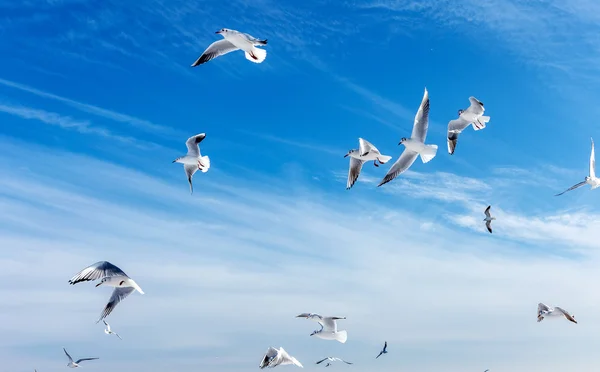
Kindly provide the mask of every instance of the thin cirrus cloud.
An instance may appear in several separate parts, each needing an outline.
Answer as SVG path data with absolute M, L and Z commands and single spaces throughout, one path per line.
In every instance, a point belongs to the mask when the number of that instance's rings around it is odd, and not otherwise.
M 231 371 L 253 365 L 270 342 L 282 343 L 304 362 L 314 358 L 314 352 L 334 345 L 314 343 L 307 325 L 292 318 L 300 311 L 342 312 L 351 338 L 341 351 L 355 356 L 357 371 L 370 371 L 372 355 L 384 338 L 404 357 L 383 359 L 379 366 L 385 370 L 396 368 L 398 364 L 427 371 L 444 370 L 458 371 L 492 363 L 520 372 L 535 366 L 549 370 L 570 366 L 574 355 L 590 362 L 600 324 L 592 319 L 600 297 L 583 294 L 587 282 L 600 279 L 595 266 L 600 263 L 594 247 L 580 244 L 581 225 L 585 225 L 588 240 L 600 238 L 593 228 L 594 219 L 562 224 L 570 216 L 553 216 L 538 226 L 561 217 L 563 239 L 549 244 L 548 253 L 526 254 L 512 238 L 509 230 L 491 237 L 484 231 L 457 230 L 454 222 L 441 219 L 423 229 L 431 218 L 425 214 L 391 206 L 370 196 L 358 196 L 355 204 L 349 204 L 338 194 L 312 189 L 289 192 L 283 179 L 259 184 L 238 176 L 218 175 L 202 178 L 202 193 L 191 199 L 178 180 L 167 180 L 90 157 L 34 145 L 31 153 L 20 154 L 21 142 L 3 137 L 0 164 L 1 245 L 12 247 L 1 255 L 0 291 L 3 295 L 1 333 L 13 335 L 1 340 L 3 366 L 13 369 L 21 368 L 23 357 L 43 351 L 39 362 L 57 366 L 63 344 L 100 355 L 102 364 L 88 367 L 91 371 L 127 365 L 158 372 L 162 363 L 177 368 L 190 368 L 218 357 L 230 362 L 212 366 L 215 371 Z M 117 263 L 145 289 L 146 296 L 131 295 L 111 316 L 110 323 L 127 340 L 116 349 L 93 322 L 111 292 L 88 285 L 68 286 L 66 280 L 81 268 L 103 258 Z M 533 318 L 537 301 L 558 301 L 586 322 L 584 327 L 571 328 L 567 321 L 538 325 Z M 555 257 L 550 248 L 573 244 L 581 248 L 578 258 Z M 25 165 L 39 152 L 47 154 L 34 169 L 19 169 L 12 160 L 18 153 Z M 454 187 L 475 188 L 481 181 L 447 177 Z M 531 218 L 498 211 L 499 222 Z M 551 358 L 530 358 L 541 345 Z M 492 347 L 475 356 L 471 350 L 502 343 L 502 351 Z M 558 273 L 565 278 L 548 285 L 547 273 Z M 565 344 L 554 342 L 556 332 L 560 332 Z M 20 281 L 7 280 L 27 271 Z M 26 346 L 33 337 L 38 346 Z M 418 180 L 423 178 L 416 174 L 408 178 Z M 86 178 L 78 176 L 90 168 Z M 436 351 L 437 358 L 425 357 Z

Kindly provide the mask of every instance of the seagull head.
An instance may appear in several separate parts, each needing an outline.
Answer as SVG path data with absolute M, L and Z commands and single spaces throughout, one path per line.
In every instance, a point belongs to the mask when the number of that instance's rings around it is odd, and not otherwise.
M 401 139 L 398 145 L 399 145 L 407 141 L 407 139 L 408 138 L 405 137 L 401 138 Z
M 357 150 L 352 149 L 350 150 L 349 150 L 347 154 L 343 157 L 347 157 L 356 151 Z M 309 317 L 312 317 L 313 314 L 310 314 Z
M 316 330 L 314 331 L 309 335 L 312 336 L 322 331 Z
M 463 115 L 461 114 L 465 111 L 463 109 L 459 109 L 458 112 L 459 117 L 461 115 Z
M 95 287 L 98 287 L 105 283 L 107 280 L 108 282 L 108 278 L 106 277 L 104 278 L 102 278 L 100 282 L 98 284 L 97 283 Z
M 224 28 L 216 32 L 216 34 L 220 34 L 222 35 L 226 34 L 231 30 Z

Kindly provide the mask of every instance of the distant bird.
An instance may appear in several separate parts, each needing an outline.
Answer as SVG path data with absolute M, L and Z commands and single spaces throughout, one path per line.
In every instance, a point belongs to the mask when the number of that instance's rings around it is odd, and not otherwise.
M 483 372 L 488 372 L 490 370 L 488 369 L 487 369 Z
M 492 233 L 491 222 L 497 218 L 491 216 L 490 211 L 491 205 L 487 207 L 484 212 L 486 216 L 486 217 L 483 221 L 487 222 L 486 223 L 487 230 L 491 233 Z
M 309 336 L 315 336 L 322 339 L 327 340 L 335 340 L 341 343 L 345 343 L 347 340 L 347 330 L 337 331 L 337 324 L 336 320 L 346 319 L 346 317 L 324 317 L 318 314 L 312 313 L 303 313 L 295 317 L 300 318 L 304 318 L 312 320 L 317 322 L 321 325 L 321 329 L 313 331 Z
M 485 128 L 486 124 L 490 120 L 490 116 L 483 116 L 485 109 L 482 102 L 471 96 L 469 97 L 470 105 L 466 110 L 459 110 L 458 112 L 459 118 L 452 120 L 448 123 L 448 136 L 447 141 L 448 147 L 448 151 L 451 155 L 455 152 L 458 136 L 465 128 L 472 124 L 474 130 L 479 130 Z
M 593 137 L 591 140 L 591 151 L 589 165 L 589 176 L 585 177 L 585 180 L 575 185 L 560 193 L 554 196 L 559 196 L 567 192 L 575 189 L 587 184 L 591 185 L 591 190 L 597 189 L 600 185 L 600 179 L 596 178 L 595 171 L 595 155 Z
M 184 164 L 184 170 L 186 174 L 190 188 L 190 192 L 192 195 L 193 191 L 192 178 L 196 171 L 201 170 L 204 174 L 210 169 L 210 158 L 207 156 L 201 156 L 199 144 L 206 136 L 206 133 L 201 133 L 186 139 L 186 145 L 188 150 L 187 155 L 178 158 L 173 161 L 173 163 L 179 163 Z
M 115 334 L 118 338 L 122 340 L 122 338 L 116 333 L 112 331 L 110 326 L 104 319 L 103 321 L 107 328 L 103 331 L 108 335 Z
M 303 368 L 302 364 L 295 358 L 291 356 L 280 346 L 279 350 L 272 347 L 269 347 L 262 360 L 258 368 L 263 369 L 266 367 L 273 368 L 279 365 L 286 365 L 293 364 L 299 367 Z
M 191 66 L 194 67 L 207 62 L 215 58 L 237 50 L 244 50 L 246 59 L 247 59 L 255 63 L 261 63 L 265 60 L 267 53 L 265 49 L 256 48 L 256 46 L 262 46 L 267 45 L 267 39 L 261 40 L 248 34 L 230 29 L 224 28 L 216 32 L 216 34 L 220 34 L 225 39 L 213 42 Z
M 545 317 L 558 317 L 563 316 L 570 321 L 577 324 L 577 321 L 575 320 L 575 316 L 570 314 L 565 310 L 557 306 L 553 307 L 549 307 L 543 303 L 538 303 L 538 311 L 537 322 L 541 322 Z
M 326 365 L 326 367 L 330 366 L 331 364 L 330 362 L 340 361 L 345 363 L 349 365 L 352 365 L 353 363 L 345 361 L 339 358 L 335 357 L 327 357 L 315 363 L 318 364 L 319 364 L 325 361 L 326 360 L 328 360 L 328 362 Z
M 414 162 L 419 154 L 424 164 L 428 162 L 434 158 L 437 152 L 438 145 L 427 145 L 424 143 L 426 138 L 428 127 L 428 119 L 430 104 L 427 88 L 425 89 L 424 95 L 421 104 L 415 117 L 411 138 L 402 138 L 399 144 L 403 144 L 406 148 L 397 161 L 394 163 L 378 186 L 382 185 L 389 182 L 408 169 Z
M 98 358 L 84 358 L 80 359 L 75 362 L 74 362 L 72 358 L 64 348 L 63 349 L 65 353 L 69 359 L 69 363 L 66 365 L 71 368 L 75 368 L 79 367 L 79 363 L 83 362 L 81 361 L 86 361 L 100 359 Z
M 350 189 L 354 184 L 358 178 L 363 165 L 367 161 L 373 161 L 376 168 L 380 166 L 376 163 L 384 164 L 389 161 L 393 157 L 380 154 L 378 149 L 369 142 L 359 137 L 359 149 L 351 149 L 344 157 L 350 156 L 350 162 L 349 171 L 346 189 Z
M 103 285 L 115 288 L 97 323 L 105 318 L 111 313 L 118 303 L 124 299 L 136 290 L 141 294 L 145 294 L 134 280 L 129 277 L 119 268 L 107 261 L 100 261 L 88 267 L 86 267 L 69 280 L 69 284 L 73 285 L 83 281 L 92 281 L 101 279 L 97 286 Z
M 376 359 L 380 357 L 382 354 L 386 354 L 388 353 L 387 350 L 387 341 L 385 341 L 383 349 L 382 349 L 376 358 Z

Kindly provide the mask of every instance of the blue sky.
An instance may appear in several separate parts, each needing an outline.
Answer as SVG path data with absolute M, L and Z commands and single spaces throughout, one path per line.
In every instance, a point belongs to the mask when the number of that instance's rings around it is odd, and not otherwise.
M 0 356 L 5 370 L 41 372 L 66 369 L 62 346 L 75 357 L 100 356 L 85 367 L 90 371 L 205 369 L 220 372 L 256 368 L 268 346 L 283 347 L 311 370 L 315 362 L 331 354 L 356 363 L 329 367 L 365 371 L 477 371 L 582 370 L 598 365 L 599 298 L 592 283 L 599 281 L 599 194 L 583 188 L 555 199 L 554 194 L 582 180 L 587 172 L 590 136 L 600 141 L 598 130 L 600 63 L 600 4 L 590 0 L 557 1 L 472 0 L 444 1 L 218 1 L 142 0 L 134 2 L 77 0 L 0 1 L 0 142 L 0 294 Z M 400 154 L 399 139 L 408 135 L 425 86 L 429 90 L 431 106 L 428 142 L 439 145 L 438 156 L 427 165 L 418 160 L 409 171 L 384 187 L 375 187 L 389 167 L 366 165 L 353 190 L 345 190 L 348 161 L 342 156 L 363 137 L 394 158 Z M 88 284 L 69 286 L 66 281 L 81 268 L 100 260 L 110 260 L 136 279 L 147 295 L 133 294 L 107 319 L 125 341 L 106 336 L 95 322 L 111 291 Z M 257 66 L 235 52 L 195 68 L 189 67 L 224 26 L 269 39 L 267 61 Z M 484 131 L 465 130 L 452 157 L 446 153 L 446 126 L 472 95 L 484 102 L 491 121 Z M 181 166 L 170 161 L 185 153 L 185 139 L 198 132 L 208 133 L 201 150 L 212 159 L 209 173 L 195 175 L 192 197 Z M 346 345 L 308 337 L 316 325 L 293 317 L 302 311 L 349 317 L 339 324 L 350 335 Z M 566 307 L 580 322 L 534 322 L 539 301 Z M 481 220 L 489 203 L 498 219 L 490 236 Z M 371 364 L 385 339 L 391 353 Z

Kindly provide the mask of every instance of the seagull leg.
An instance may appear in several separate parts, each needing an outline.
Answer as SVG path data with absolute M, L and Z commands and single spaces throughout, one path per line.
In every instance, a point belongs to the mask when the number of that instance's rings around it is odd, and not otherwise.
M 377 160 L 378 159 L 374 160 L 374 165 L 375 167 L 379 167 L 378 163 L 377 165 Z

